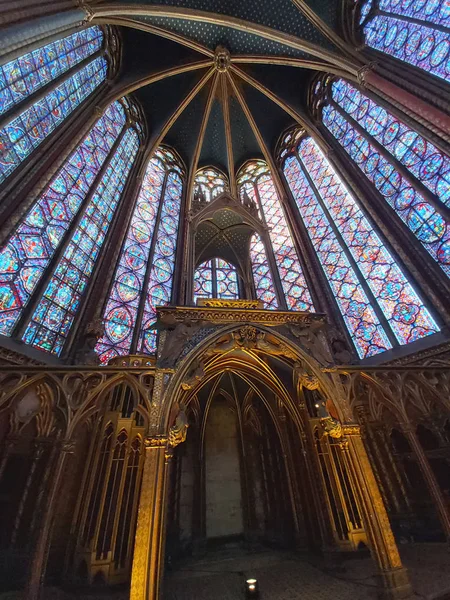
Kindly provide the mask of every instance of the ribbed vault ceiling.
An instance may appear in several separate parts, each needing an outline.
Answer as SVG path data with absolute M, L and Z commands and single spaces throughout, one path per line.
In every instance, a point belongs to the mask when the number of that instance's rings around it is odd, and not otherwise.
M 230 173 L 232 181 L 237 170 L 248 158 L 261 158 L 272 152 L 282 131 L 294 123 L 304 124 L 307 93 L 311 79 L 317 71 L 332 72 L 354 78 L 363 61 L 339 36 L 338 25 L 341 0 L 172 0 L 139 3 L 127 0 L 119 2 L 98 2 L 91 7 L 94 23 L 110 24 L 120 27 L 123 44 L 122 67 L 116 87 L 111 93 L 111 98 L 131 92 L 143 107 L 150 135 L 149 155 L 160 142 L 173 145 L 190 169 L 212 164 Z M 217 60 L 217 47 L 223 47 L 220 66 Z

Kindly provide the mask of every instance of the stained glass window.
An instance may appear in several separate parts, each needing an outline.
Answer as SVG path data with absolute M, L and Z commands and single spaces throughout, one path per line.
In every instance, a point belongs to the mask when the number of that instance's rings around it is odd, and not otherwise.
M 103 41 L 103 34 L 100 28 L 96 26 L 82 30 L 62 39 L 55 41 L 11 61 L 0 67 L 0 114 L 3 114 L 16 104 L 22 101 L 39 89 L 101 49 Z
M 151 328 L 155 320 L 155 306 L 170 302 L 171 291 L 182 189 L 182 172 L 178 160 L 168 148 L 160 148 L 148 164 L 117 265 L 110 294 L 103 315 L 105 334 L 98 342 L 96 349 L 103 364 L 115 356 L 127 354 L 135 350 L 132 346 L 134 337 L 140 331 L 139 342 L 140 351 L 154 352 L 155 336 Z M 141 331 L 141 321 L 145 330 Z
M 38 305 L 34 312 L 23 337 L 23 341 L 39 348 L 59 355 L 65 342 L 80 304 L 81 297 L 86 289 L 123 191 L 127 178 L 136 156 L 139 145 L 139 136 L 133 129 L 129 128 L 121 140 L 83 213 L 68 245 L 54 272 Z
M 310 311 L 314 310 L 311 298 L 301 266 L 294 246 L 289 228 L 269 170 L 265 162 L 259 160 L 247 163 L 241 171 L 238 178 L 238 182 L 241 196 L 246 192 L 249 196 L 259 207 L 269 228 L 269 233 L 276 262 L 287 305 L 289 310 Z
M 272 275 L 267 257 L 266 249 L 259 235 L 255 234 L 252 238 L 250 245 L 250 255 L 256 295 L 257 299 L 263 301 L 265 309 L 278 309 L 278 302 L 273 281 Z
M 152 353 L 156 351 L 156 333 L 152 328 L 156 320 L 156 306 L 170 304 L 177 242 L 183 182 L 179 172 L 171 171 L 168 176 L 165 192 L 162 202 L 160 222 L 156 235 L 155 246 L 146 294 L 144 308 L 139 337 L 139 352 Z
M 449 276 L 450 274 L 450 227 L 442 215 L 427 200 L 423 192 L 419 192 L 421 183 L 425 186 L 443 203 L 450 205 L 450 160 L 423 138 L 357 90 L 344 82 L 338 81 L 332 84 L 330 103 L 323 108 L 322 115 L 323 123 L 336 138 L 365 175 L 392 208 L 415 235 L 433 258 Z M 411 176 L 407 178 L 397 168 L 394 160 L 390 161 L 380 153 L 372 140 L 377 140 L 401 163 L 410 171 Z M 363 136 L 356 128 L 356 122 L 361 125 L 366 132 Z M 410 184 L 414 180 L 418 182 L 419 186 Z
M 215 298 L 233 300 L 239 298 L 239 294 L 238 281 L 236 269 L 231 263 L 219 258 L 215 258 L 201 264 L 195 271 L 194 276 L 194 300 L 205 298 Z
M 361 15 L 360 22 L 363 28 L 367 45 L 373 48 L 416 66 L 441 78 L 448 80 L 450 76 L 450 11 L 448 0 L 369 0 L 361 5 Z
M 98 57 L 80 70 L 64 81 L 6 125 L 0 132 L 0 183 L 6 179 L 20 163 L 36 149 L 48 135 L 56 129 L 68 115 L 90 95 L 106 77 L 107 71 L 107 61 L 102 57 Z
M 207 167 L 197 171 L 195 178 L 194 187 L 195 192 L 201 191 L 203 194 L 205 199 L 209 202 L 222 193 L 229 190 L 228 178 L 220 171 L 212 167 Z
M 311 138 L 305 138 L 299 143 L 296 155 L 287 158 L 283 169 L 314 247 L 335 295 L 339 307 L 360 356 L 369 356 L 392 347 L 389 338 L 376 312 L 380 311 L 399 344 L 406 344 L 436 332 L 440 329 L 353 197 L 342 182 L 317 145 Z
M 58 171 L 48 186 L 33 205 L 21 223 L 0 251 L 0 334 L 11 335 L 13 329 L 56 251 L 81 207 L 114 144 L 125 124 L 126 116 L 121 103 L 117 101 L 110 106 Z

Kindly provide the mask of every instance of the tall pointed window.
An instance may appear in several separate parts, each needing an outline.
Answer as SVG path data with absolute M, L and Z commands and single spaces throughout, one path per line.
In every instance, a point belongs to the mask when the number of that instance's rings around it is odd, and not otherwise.
M 110 294 L 103 313 L 105 333 L 96 346 L 101 361 L 105 363 L 112 357 L 133 352 L 154 353 L 156 348 L 156 335 L 153 328 L 156 318 L 156 306 L 170 303 L 171 297 L 184 174 L 181 162 L 169 149 L 160 147 L 149 163 L 141 186 L 128 230 L 117 265 Z
M 194 184 L 194 193 L 199 195 L 209 202 L 222 193 L 229 190 L 229 186 L 228 179 L 225 174 L 213 167 L 205 167 L 197 171 Z
M 313 304 L 301 266 L 294 245 L 282 206 L 277 194 L 270 172 L 266 163 L 260 160 L 256 160 L 247 163 L 241 170 L 238 176 L 239 191 L 241 196 L 245 193 L 256 203 L 268 227 L 273 251 L 287 306 L 289 310 L 306 311 L 314 311 Z M 254 274 L 258 265 L 265 264 L 265 260 L 260 252 L 254 251 L 252 259 L 259 261 L 252 264 Z M 257 282 L 256 287 L 262 295 L 263 290 Z M 267 278 L 264 282 L 264 288 L 267 292 L 268 281 Z
M 250 247 L 250 254 L 256 297 L 263 302 L 265 309 L 278 309 L 278 302 L 272 275 L 267 257 L 266 249 L 263 242 L 258 234 L 254 234 L 251 240 Z
M 287 147 L 282 153 L 284 160 L 283 170 L 310 238 L 335 297 L 350 335 L 361 358 L 382 352 L 397 344 L 405 344 L 439 331 L 438 326 L 391 254 L 314 140 L 308 137 L 290 135 L 284 140 Z
M 17 167 L 50 134 L 106 79 L 108 64 L 104 56 L 103 41 L 103 34 L 100 28 L 92 27 L 42 47 L 18 58 L 0 67 L 0 183 L 4 181 Z
M 219 258 L 214 258 L 203 263 L 195 270 L 194 277 L 194 301 L 203 298 L 215 298 L 233 300 L 239 298 L 238 279 L 236 269 L 231 263 Z
M 360 17 L 359 21 L 364 33 L 366 44 L 375 49 L 418 67 L 429 73 L 446 80 L 450 80 L 450 12 L 448 0 L 367 0 L 360 3 Z
M 139 135 L 127 120 L 128 102 L 123 100 L 112 104 L 62 166 L 0 251 L 0 334 L 16 335 L 25 328 L 23 341 L 59 356 L 99 255 L 139 146 Z M 26 308 L 31 299 L 35 305 L 31 317 L 25 329 Z M 51 264 L 52 272 L 48 274 L 47 269 Z
M 326 104 L 322 110 L 322 121 L 339 142 L 380 194 L 415 235 L 423 246 L 446 273 L 450 276 L 450 227 L 443 214 L 444 206 L 450 207 L 450 159 L 429 142 L 363 94 L 353 86 L 342 80 L 330 80 L 323 90 Z

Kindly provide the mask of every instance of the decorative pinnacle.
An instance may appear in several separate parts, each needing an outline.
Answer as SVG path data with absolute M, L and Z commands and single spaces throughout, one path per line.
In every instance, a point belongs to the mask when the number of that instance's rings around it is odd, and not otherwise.
M 225 72 L 229 69 L 231 61 L 230 53 L 226 47 L 220 46 L 216 47 L 214 60 L 216 69 L 220 72 Z

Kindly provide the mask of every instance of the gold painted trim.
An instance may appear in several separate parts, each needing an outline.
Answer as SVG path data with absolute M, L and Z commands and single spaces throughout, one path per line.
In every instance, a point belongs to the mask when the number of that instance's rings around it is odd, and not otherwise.
M 123 4 L 107 4 L 91 8 L 94 18 L 116 17 L 137 15 L 138 16 L 163 17 L 194 21 L 228 27 L 273 41 L 312 55 L 348 69 L 356 75 L 360 65 L 348 59 L 341 57 L 330 51 L 325 50 L 319 46 L 292 35 L 280 32 L 272 28 L 226 15 L 182 7 L 152 6 L 140 4 L 133 5 Z M 107 23 L 111 22 L 108 18 Z
M 120 17 L 108 18 L 97 17 L 92 20 L 92 25 L 110 24 L 132 28 L 159 36 L 170 40 L 192 49 L 209 57 L 214 58 L 214 52 L 208 48 L 183 36 L 158 27 L 150 24 L 118 16 Z
M 339 77 L 345 78 L 356 83 L 358 81 L 357 76 L 353 73 L 335 66 L 334 64 L 315 61 L 311 60 L 295 58 L 282 57 L 266 55 L 236 55 L 231 57 L 231 64 L 269 64 L 299 68 L 323 72 L 327 73 L 331 73 Z
M 187 210 L 189 210 L 191 203 L 199 159 L 201 152 L 212 106 L 216 92 L 220 73 L 216 72 L 210 89 L 203 116 L 195 148 L 187 189 Z
M 113 90 L 103 101 L 104 105 L 107 106 L 116 100 L 137 90 L 165 79 L 184 73 L 210 67 L 214 64 L 212 60 L 206 60 L 202 61 L 199 61 L 180 66 L 175 67 L 145 76 L 130 83 L 118 90 Z
M 231 195 L 236 198 L 238 197 L 234 159 L 232 139 L 232 135 L 230 117 L 229 97 L 228 92 L 227 79 L 225 73 L 222 73 L 221 77 L 222 97 L 222 111 L 225 129 L 225 134 L 228 166 L 230 189 Z
M 362 57 L 355 51 L 355 49 L 329 27 L 304 0 L 291 0 L 291 1 L 313 26 L 318 30 L 337 47 L 346 54 L 358 62 L 364 62 Z
M 149 147 L 146 151 L 143 161 L 145 165 L 152 157 L 153 154 L 178 118 L 189 104 L 205 85 L 214 73 L 216 71 L 212 67 L 193 88 L 179 105 L 172 115 L 171 115 L 162 128 L 156 139 Z

